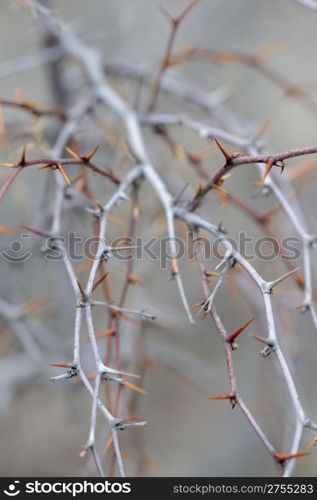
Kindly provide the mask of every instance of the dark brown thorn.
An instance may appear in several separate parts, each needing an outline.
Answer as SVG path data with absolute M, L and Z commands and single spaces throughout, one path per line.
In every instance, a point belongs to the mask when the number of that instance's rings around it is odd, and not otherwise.
M 85 293 L 81 284 L 78 279 L 77 282 L 82 298 L 85 299 Z
M 94 157 L 100 146 L 98 144 L 97 146 L 93 148 L 91 152 L 87 156 L 83 156 L 81 157 L 83 161 L 89 163 L 92 158 Z
M 218 147 L 224 156 L 226 160 L 227 165 L 228 164 L 230 163 L 232 158 L 230 154 L 228 153 L 217 139 L 214 139 Z
M 25 167 L 26 161 L 26 146 L 24 146 L 22 151 L 21 158 L 19 162 L 19 166 L 23 167 L 24 165 Z
M 93 285 L 92 292 L 94 292 L 98 286 L 102 283 L 107 276 L 108 276 L 109 272 L 106 273 Z

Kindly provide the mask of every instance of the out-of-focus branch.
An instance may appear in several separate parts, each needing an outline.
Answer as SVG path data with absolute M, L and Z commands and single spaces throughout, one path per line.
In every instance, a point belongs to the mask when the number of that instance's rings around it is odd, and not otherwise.
M 15 58 L 11 60 L 7 61 L 2 61 L 0 64 L 0 77 L 3 78 L 10 76 L 10 75 L 25 71 L 38 67 L 45 64 L 49 64 L 54 61 L 59 60 L 62 54 L 62 50 L 57 46 L 47 48 L 37 52 L 36 54 L 31 54 L 26 56 Z
M 292 0 L 295 2 L 303 6 L 311 9 L 317 11 L 317 2 L 313 0 Z

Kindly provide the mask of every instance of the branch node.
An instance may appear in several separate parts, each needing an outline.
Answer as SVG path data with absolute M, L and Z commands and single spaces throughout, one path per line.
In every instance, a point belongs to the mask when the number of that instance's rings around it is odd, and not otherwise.
M 268 344 L 264 349 L 260 351 L 260 355 L 263 357 L 267 357 L 276 350 L 276 346 L 270 343 L 270 345 L 268 342 Z
M 77 366 L 75 365 L 71 365 L 64 374 L 63 374 L 49 378 L 49 381 L 54 382 L 61 380 L 69 379 L 74 377 L 78 375 L 79 371 Z

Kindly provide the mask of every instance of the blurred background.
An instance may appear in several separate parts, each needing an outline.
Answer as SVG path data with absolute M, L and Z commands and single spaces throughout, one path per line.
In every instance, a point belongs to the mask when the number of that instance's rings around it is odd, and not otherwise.
M 0 233 L 1 251 L 13 252 L 12 243 L 19 240 L 22 250 L 33 254 L 23 263 L 10 263 L 1 256 L 0 316 L 0 474 L 4 476 L 95 476 L 95 468 L 89 457 L 79 458 L 79 450 L 87 439 L 91 404 L 90 396 L 76 380 L 50 384 L 49 377 L 60 373 L 48 364 L 71 361 L 75 302 L 62 262 L 49 262 L 41 249 L 44 239 L 33 234 L 23 238 L 20 224 L 47 230 L 54 202 L 54 173 L 29 168 L 18 177 L 1 204 L 0 223 L 18 232 L 15 236 Z M 133 273 L 145 286 L 131 285 L 126 307 L 145 308 L 157 316 L 155 321 L 141 325 L 122 320 L 120 332 L 123 358 L 128 369 L 145 368 L 141 386 L 149 393 L 145 396 L 123 389 L 121 415 L 135 413 L 148 421 L 148 427 L 128 430 L 120 435 L 128 475 L 163 476 L 273 476 L 277 473 L 271 458 L 237 407 L 233 412 L 227 402 L 206 400 L 208 396 L 227 393 L 228 381 L 223 344 L 210 318 L 202 319 L 194 309 L 196 325 L 189 325 L 169 269 L 160 269 L 160 264 L 145 258 L 136 262 Z M 228 57 L 217 62 L 188 58 L 185 63 L 168 68 L 165 78 L 196 87 L 213 102 L 218 101 L 236 117 L 239 136 L 246 137 L 260 131 L 264 150 L 272 152 L 316 144 L 317 107 L 316 26 L 317 14 L 289 0 L 204 0 L 190 12 L 178 30 L 174 52 L 195 48 L 258 54 L 262 63 L 283 78 L 282 84 L 263 71 Z M 63 20 L 66 29 L 73 29 L 86 43 L 102 52 L 111 84 L 127 102 L 145 112 L 152 89 L 135 79 L 121 76 L 115 66 L 157 72 L 166 47 L 170 26 L 159 7 L 176 16 L 189 3 L 183 0 L 103 0 L 46 1 Z M 54 42 L 22 1 L 1 1 L 0 12 L 0 99 L 34 101 L 42 108 L 71 108 L 89 89 L 82 67 L 70 59 L 54 62 Z M 273 358 L 258 355 L 262 346 L 248 335 L 266 336 L 260 295 L 240 269 L 231 270 L 215 302 L 228 332 L 232 332 L 255 315 L 256 320 L 241 339 L 235 357 L 240 393 L 279 452 L 287 454 L 294 430 L 294 415 L 285 387 Z M 316 385 L 316 336 L 309 315 L 301 315 L 294 307 L 302 301 L 302 293 L 290 278 L 274 294 L 274 310 L 281 342 L 309 418 L 317 420 Z M 37 158 L 49 150 L 61 124 L 53 117 L 35 118 L 23 110 L 1 106 L 0 161 L 17 162 L 25 144 L 28 158 Z M 119 143 L 123 128 L 111 112 L 103 107 L 81 121 L 73 139 L 85 153 L 100 143 L 95 163 L 122 175 L 131 165 Z M 150 159 L 176 197 L 187 183 L 181 202 L 192 199 L 199 180 L 192 166 L 147 126 L 143 128 Z M 299 205 L 310 233 L 316 233 L 316 159 L 288 161 L 285 175 L 294 180 L 293 205 Z M 237 238 L 240 230 L 255 238 L 263 235 L 262 229 L 252 219 L 229 203 L 222 203 L 218 193 L 211 192 L 199 212 L 215 224 L 222 223 L 230 235 Z M 225 188 L 253 209 L 263 213 L 278 206 L 272 196 L 263 197 L 252 183 L 260 180 L 256 166 L 244 166 L 226 181 Z M 140 212 L 135 235 L 165 236 L 164 214 L 148 185 L 140 190 Z M 84 194 L 75 189 L 63 210 L 63 235 L 71 230 L 85 239 L 92 235 L 90 214 L 84 211 Z M 210 175 L 221 167 L 224 159 L 211 142 L 176 127 L 169 128 L 174 143 L 193 153 L 212 148 L 202 165 Z M 221 126 L 219 116 L 205 113 L 183 100 L 161 93 L 155 110 L 162 113 L 186 114 L 207 124 Z M 202 301 L 202 290 L 197 268 L 190 258 L 184 257 L 179 264 L 190 304 Z M 88 174 L 94 199 L 103 204 L 115 190 L 107 179 Z M 255 258 L 252 262 L 268 281 L 287 271 L 278 257 L 268 262 Z M 125 274 L 125 263 L 109 259 L 113 297 L 119 298 Z M 296 236 L 289 220 L 278 210 L 270 220 L 270 228 L 279 237 Z M 130 208 L 123 204 L 112 213 L 124 223 L 110 225 L 108 237 L 112 239 L 126 234 Z M 46 298 L 18 323 L 10 321 L 10 312 L 38 296 Z M 294 475 L 315 476 L 317 460 L 314 448 L 311 456 L 298 460 Z M 106 422 L 101 418 L 98 422 L 98 441 L 101 451 L 109 438 Z M 95 310 L 96 332 L 106 330 L 106 311 Z M 91 363 L 89 348 L 83 328 L 82 350 L 88 370 Z M 315 436 L 305 430 L 301 450 Z M 186 238 L 186 228 L 178 221 L 175 226 L 179 235 Z M 8 169 L 0 167 L 1 185 L 8 176 Z M 58 89 L 52 72 L 59 70 L 61 76 Z M 110 451 L 104 457 L 106 471 L 112 459 Z M 207 268 L 213 270 L 218 260 L 211 259 Z M 285 91 L 284 81 L 298 92 Z M 85 284 L 89 271 L 79 274 Z M 308 96 L 298 97 L 301 88 Z M 85 259 L 73 263 L 78 268 Z M 106 341 L 100 340 L 101 353 Z M 294 266 L 303 264 L 300 257 Z

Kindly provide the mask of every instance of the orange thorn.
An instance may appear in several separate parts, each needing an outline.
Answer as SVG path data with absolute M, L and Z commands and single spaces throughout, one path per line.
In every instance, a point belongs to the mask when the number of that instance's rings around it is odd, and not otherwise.
M 50 296 L 49 295 L 45 295 L 43 296 L 35 297 L 35 298 L 28 301 L 24 304 L 23 305 L 22 307 L 25 314 L 29 314 L 33 311 L 47 302 L 50 298 Z
M 173 151 L 173 152 L 178 159 L 182 161 L 185 161 L 188 156 L 188 155 L 185 150 L 181 145 L 177 144 L 175 144 L 172 149 Z
M 271 120 L 269 119 L 265 119 L 260 128 L 257 132 L 254 138 L 256 140 L 258 140 L 264 135 L 271 123 Z
M 138 379 L 141 378 L 140 375 L 134 374 L 135 373 L 125 372 L 121 370 L 119 370 L 120 375 L 126 376 L 129 377 Z
M 251 335 L 251 339 L 252 338 L 258 341 L 259 342 L 265 344 L 266 346 L 268 342 L 267 341 L 265 338 L 255 335 Z
M 21 158 L 19 164 L 20 166 L 24 166 L 26 162 L 26 146 L 24 146 L 22 152 Z
M 178 17 L 177 20 L 179 22 L 181 22 L 186 16 L 197 4 L 201 2 L 201 0 L 193 0 L 181 13 Z
M 189 153 L 187 154 L 188 158 L 192 163 L 197 164 L 201 163 L 203 160 L 211 154 L 215 152 L 215 146 L 211 146 L 211 147 L 196 153 Z
M 235 395 L 231 394 L 224 394 L 226 395 L 212 396 L 207 398 L 207 399 L 214 400 L 229 400 L 231 404 L 233 410 L 237 403 Z
M 255 317 L 253 318 L 247 322 L 241 327 L 233 333 L 227 338 L 227 340 L 229 343 L 233 343 L 236 338 L 253 322 L 254 322 L 256 318 Z
M 81 445 L 80 452 L 80 456 L 85 456 L 87 452 L 90 447 L 86 444 L 82 446 Z
M 263 182 L 261 181 L 257 181 L 255 182 L 248 182 L 247 185 L 251 186 L 260 187 L 262 188 L 263 186 Z
M 205 303 L 204 302 L 201 302 L 194 304 L 189 307 L 190 310 L 192 310 L 201 306 Z
M 104 280 L 108 275 L 110 273 L 108 272 L 104 274 L 94 285 L 92 289 L 92 292 L 95 291 L 95 290 Z
M 271 157 L 267 162 L 267 167 L 263 176 L 261 180 L 262 184 L 264 183 L 267 177 L 271 170 L 274 165 L 281 168 L 281 173 L 283 173 L 285 166 L 283 161 L 276 161 L 275 163 Z
M 113 439 L 114 438 L 110 437 L 105 446 L 103 450 L 103 454 L 105 454 L 113 443 Z
M 15 89 L 15 95 L 16 101 L 20 104 L 24 102 L 24 98 L 22 88 L 20 86 L 16 86 Z
M 135 457 L 135 456 L 127 454 L 126 452 L 122 451 L 121 450 L 121 455 L 123 458 L 130 459 L 134 459 Z
M 61 363 L 50 363 L 50 366 L 56 367 L 67 368 L 71 368 L 72 366 L 71 364 Z
M 213 58 L 215 61 L 221 64 L 241 64 L 244 62 L 244 58 L 238 54 L 233 52 L 227 51 L 223 51 L 219 50 L 214 54 Z
M 95 334 L 95 337 L 98 338 L 106 336 L 114 336 L 116 334 L 116 330 L 113 328 L 111 328 L 106 330 Z
M 200 195 L 202 191 L 202 183 L 199 183 L 197 187 L 196 188 L 195 193 L 195 197 L 201 196 Z
M 44 165 L 40 167 L 37 168 L 37 170 L 42 170 L 50 168 L 50 169 L 55 170 L 57 169 L 55 168 L 57 168 L 55 164 L 47 164 L 45 165 Z
M 15 235 L 17 234 L 16 231 L 13 230 L 5 226 L 1 225 L 0 226 L 0 232 L 3 233 L 14 236 Z
M 274 159 L 270 158 L 267 163 L 267 166 L 264 174 L 261 180 L 262 183 L 264 183 L 274 164 L 273 160 Z
M 41 231 L 31 227 L 24 225 L 19 225 L 19 227 L 26 230 L 39 236 L 50 238 L 51 236 L 47 233 L 45 233 Z
M 311 455 L 311 453 L 309 452 L 299 452 L 301 453 L 290 454 L 288 455 L 277 453 L 274 454 L 275 458 L 279 461 L 278 462 L 282 463 L 290 459 L 299 458 L 305 456 Z
M 61 165 L 58 165 L 58 169 L 61 173 L 69 186 L 71 186 L 71 183 L 64 169 Z
M 207 398 L 207 399 L 214 400 L 220 400 L 231 399 L 232 397 L 232 395 L 230 394 L 226 394 L 224 395 L 212 396 Z
M 82 264 L 75 270 L 75 274 L 79 274 L 83 272 L 91 267 L 93 263 L 93 261 L 88 260 Z
M 300 274 L 299 274 L 295 277 L 294 278 L 298 286 L 302 288 L 305 286 L 305 281 L 302 275 Z
M 89 155 L 82 157 L 83 160 L 88 162 L 89 163 L 90 161 L 96 153 L 98 150 L 100 146 L 98 144 L 97 146 L 93 148 L 91 152 L 90 151 Z
M 141 421 L 141 417 L 136 415 L 131 416 L 127 417 L 124 420 L 124 422 L 130 422 Z
M 74 158 L 77 159 L 81 159 L 81 156 L 69 147 L 65 146 L 65 150 Z
M 173 259 L 171 269 L 171 273 L 173 278 L 177 275 L 179 274 L 179 270 L 177 262 L 175 259 Z
M 224 156 L 226 160 L 226 161 L 228 164 L 231 160 L 231 155 L 228 153 L 217 139 L 214 139 L 218 147 Z
M 220 276 L 220 273 L 208 270 L 205 270 L 204 272 L 205 276 L 210 277 L 216 277 Z
M 147 395 L 147 391 L 129 382 L 125 381 L 121 382 L 121 384 L 131 389 L 144 395 Z
M 221 192 L 222 194 L 229 195 L 229 192 L 217 184 L 214 184 L 212 188 L 213 189 L 215 189 Z
M 308 449 L 312 446 L 316 444 L 317 442 L 317 436 L 315 437 L 310 441 L 309 442 L 306 447 Z
M 303 312 L 307 310 L 309 307 L 309 305 L 304 303 L 302 303 L 295 306 L 295 308 L 296 310 L 303 311 Z
M 77 282 L 77 283 L 81 294 L 84 299 L 85 295 L 85 294 L 81 284 L 78 279 Z

